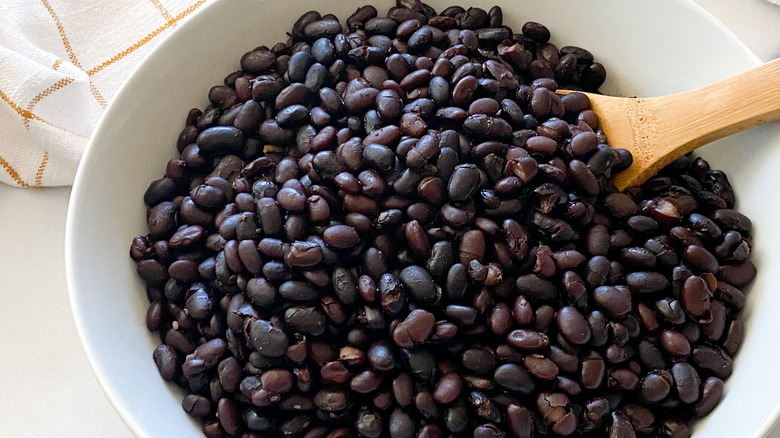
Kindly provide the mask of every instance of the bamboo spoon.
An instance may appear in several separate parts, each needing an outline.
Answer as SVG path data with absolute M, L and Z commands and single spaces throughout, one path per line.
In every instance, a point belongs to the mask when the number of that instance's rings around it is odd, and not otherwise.
M 615 184 L 619 191 L 642 183 L 669 163 L 699 147 L 716 140 L 780 118 L 780 58 L 725 80 L 690 91 L 666 96 L 647 98 L 624 98 L 585 93 L 590 99 L 592 110 L 599 116 L 600 126 L 612 147 L 625 148 L 633 154 L 633 165 L 615 176 Z M 572 91 L 558 90 L 559 94 L 567 94 Z

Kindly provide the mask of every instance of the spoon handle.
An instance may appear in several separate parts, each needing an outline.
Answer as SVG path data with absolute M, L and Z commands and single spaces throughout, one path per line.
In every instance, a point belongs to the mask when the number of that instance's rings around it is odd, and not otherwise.
M 651 99 L 660 127 L 659 133 L 667 138 L 656 143 L 668 149 L 657 155 L 668 155 L 681 156 L 703 145 L 722 138 L 780 118 L 780 57 L 763 65 L 722 81 L 686 92 Z

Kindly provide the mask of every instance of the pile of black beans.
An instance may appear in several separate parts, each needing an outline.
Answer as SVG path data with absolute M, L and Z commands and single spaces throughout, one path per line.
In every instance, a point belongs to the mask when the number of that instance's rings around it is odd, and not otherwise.
M 145 325 L 162 336 L 153 356 L 162 377 L 186 389 L 182 408 L 200 422 L 206 437 L 390 438 L 579 436 L 592 437 L 688 437 L 690 420 L 708 414 L 717 404 L 743 336 L 743 288 L 753 279 L 750 219 L 734 210 L 734 193 L 726 175 L 699 158 L 681 157 L 640 187 L 618 193 L 611 176 L 632 164 L 628 151 L 609 148 L 585 94 L 556 95 L 556 87 L 594 91 L 605 81 L 605 70 L 586 49 L 549 44 L 550 32 L 542 24 L 527 22 L 518 34 L 502 23 L 502 10 L 450 7 L 439 14 L 418 0 L 401 0 L 381 18 L 373 6 L 360 7 L 342 26 L 336 17 L 309 11 L 298 19 L 287 42 L 255 49 L 241 56 L 240 68 L 208 91 L 209 107 L 191 110 L 176 144 L 181 155 L 168 161 L 164 177 L 151 183 L 143 198 L 148 208 L 148 235 L 135 237 L 130 250 L 150 301 Z

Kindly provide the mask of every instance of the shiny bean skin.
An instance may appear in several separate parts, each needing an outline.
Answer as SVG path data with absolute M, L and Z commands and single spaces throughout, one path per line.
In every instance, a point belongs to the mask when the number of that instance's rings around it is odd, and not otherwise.
M 506 340 L 513 346 L 519 349 L 526 350 L 535 350 L 545 348 L 549 345 L 549 339 L 545 334 L 536 332 L 531 330 L 522 329 L 510 332 Z
M 692 276 L 686 279 L 682 287 L 681 297 L 683 305 L 692 316 L 699 317 L 703 316 L 709 309 L 710 305 L 710 299 L 712 295 L 705 281 L 700 277 L 696 276 Z
M 529 372 L 534 376 L 542 380 L 551 380 L 558 376 L 558 368 L 553 362 L 543 356 L 536 354 L 526 356 L 523 360 L 523 363 Z
M 323 239 L 325 243 L 334 248 L 341 249 L 348 248 L 357 244 L 359 240 L 357 232 L 354 228 L 344 225 L 337 225 L 327 228 L 323 233 Z
M 179 362 L 173 348 L 165 344 L 161 344 L 154 350 L 153 355 L 154 361 L 162 378 L 166 380 L 173 380 L 178 371 Z
M 671 356 L 680 357 L 685 357 L 690 354 L 691 348 L 688 340 L 681 333 L 671 330 L 664 330 L 660 335 L 660 341 L 661 345 Z
M 559 308 L 556 315 L 556 319 L 559 330 L 566 339 L 576 344 L 585 344 L 591 339 L 591 331 L 585 319 L 579 311 L 573 307 L 569 306 Z
M 397 326 L 393 333 L 393 339 L 396 345 L 405 348 L 411 348 L 417 343 L 421 343 L 425 342 L 432 332 L 435 321 L 434 317 L 431 313 L 418 309 L 411 312 L 404 321 Z
M 706 415 L 713 410 L 715 406 L 719 403 L 723 393 L 724 387 L 723 381 L 716 377 L 708 377 L 703 383 L 701 389 L 701 398 L 694 406 L 694 410 L 697 416 L 702 417 Z
M 640 394 L 643 399 L 650 403 L 655 403 L 664 399 L 669 393 L 672 387 L 673 379 L 671 373 L 664 371 L 656 371 L 650 373 L 641 380 L 640 387 Z
M 610 316 L 619 318 L 624 316 L 631 310 L 631 294 L 628 288 L 622 287 L 602 286 L 595 289 L 593 295 L 594 301 Z

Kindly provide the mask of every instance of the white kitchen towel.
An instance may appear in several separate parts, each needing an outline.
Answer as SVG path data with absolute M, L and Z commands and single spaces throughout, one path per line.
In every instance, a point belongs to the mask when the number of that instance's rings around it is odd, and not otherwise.
M 126 77 L 151 49 L 183 19 L 201 7 L 206 0 L 0 0 L 0 168 L 0 182 L 23 187 L 68 185 L 72 183 L 79 160 L 97 120 Z

